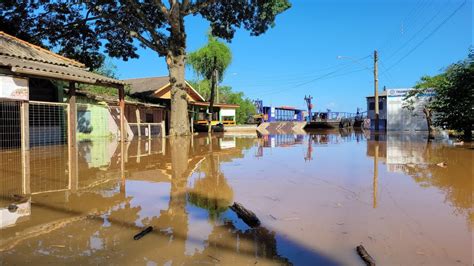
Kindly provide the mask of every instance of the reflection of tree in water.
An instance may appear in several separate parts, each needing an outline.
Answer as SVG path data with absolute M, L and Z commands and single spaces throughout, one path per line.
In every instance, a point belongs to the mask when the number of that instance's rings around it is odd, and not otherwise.
M 424 164 L 407 164 L 404 170 L 409 175 L 418 183 L 423 187 L 435 187 L 444 192 L 445 200 L 451 203 L 455 209 L 455 214 L 466 216 L 472 226 L 474 226 L 474 217 L 472 213 L 473 179 L 472 181 L 472 152 L 467 149 L 456 148 L 428 143 L 420 145 L 420 149 L 423 149 Z M 435 165 L 441 162 L 445 162 L 448 166 L 445 168 Z
M 194 255 L 193 257 L 200 258 L 213 257 L 217 254 L 226 254 L 226 256 L 219 256 L 219 263 L 226 265 L 253 265 L 257 263 L 257 260 L 263 259 L 265 263 L 270 263 L 280 265 L 291 265 L 289 260 L 279 255 L 277 251 L 277 243 L 275 233 L 263 227 L 259 227 L 254 229 L 242 230 L 237 229 L 231 221 L 225 221 L 220 225 L 215 225 L 212 232 L 209 236 L 208 241 L 208 247 L 202 252 Z
M 214 219 L 218 217 L 232 204 L 233 198 L 233 191 L 223 174 L 220 170 L 220 160 L 212 153 L 205 157 L 207 158 L 201 163 L 201 170 L 205 174 L 204 178 L 195 179 L 193 188 L 188 190 L 188 198 L 189 202 L 204 209 L 208 210 L 210 218 Z
M 170 139 L 171 181 L 170 198 L 168 208 L 139 221 L 142 206 L 131 206 L 132 197 L 126 197 L 126 192 L 115 189 L 115 194 L 105 193 L 80 193 L 72 194 L 67 201 L 60 201 L 54 212 L 63 213 L 71 212 L 73 216 L 80 215 L 83 219 L 71 222 L 47 234 L 31 238 L 9 253 L 7 261 L 15 262 L 15 258 L 28 254 L 29 259 L 45 263 L 58 262 L 89 264 L 117 263 L 122 264 L 142 264 L 149 260 L 161 264 L 172 262 L 179 265 L 185 263 L 216 263 L 215 256 L 219 257 L 220 263 L 226 264 L 253 264 L 257 259 L 286 265 L 289 261 L 277 255 L 275 233 L 263 228 L 240 231 L 229 221 L 212 223 L 213 227 L 205 248 L 191 256 L 186 254 L 186 240 L 195 241 L 188 231 L 187 194 L 190 202 L 204 208 L 210 212 L 210 216 L 217 215 L 232 202 L 233 194 L 232 189 L 219 169 L 219 162 L 213 153 L 208 154 L 201 168 L 207 175 L 196 182 L 194 187 L 188 191 L 187 187 L 188 179 L 203 154 L 192 155 L 190 151 L 190 138 Z M 133 235 L 141 230 L 142 226 L 154 226 L 154 231 L 137 242 L 132 239 Z M 97 215 L 84 215 L 93 212 Z

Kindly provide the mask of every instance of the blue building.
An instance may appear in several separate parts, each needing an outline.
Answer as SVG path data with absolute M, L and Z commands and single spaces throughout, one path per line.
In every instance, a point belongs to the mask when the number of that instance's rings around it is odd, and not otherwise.
M 278 107 L 264 106 L 263 109 L 264 121 L 268 122 L 289 121 L 303 121 L 304 119 L 303 115 L 303 111 L 292 107 L 284 106 Z

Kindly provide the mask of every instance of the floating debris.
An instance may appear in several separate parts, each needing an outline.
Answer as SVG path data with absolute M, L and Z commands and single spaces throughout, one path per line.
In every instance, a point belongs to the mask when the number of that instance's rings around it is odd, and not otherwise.
M 269 214 L 270 217 L 275 220 L 278 220 L 276 217 L 271 214 Z
M 240 203 L 234 202 L 234 204 L 229 208 L 231 209 L 236 213 L 238 217 L 244 221 L 248 226 L 253 227 L 251 228 L 260 226 L 260 221 L 256 215 L 251 211 L 247 209 L 242 205 Z
M 375 266 L 375 260 L 370 256 L 366 250 L 363 245 L 360 245 L 356 247 L 356 250 L 359 255 L 366 264 L 368 266 Z
M 209 255 L 207 256 L 209 257 L 219 262 L 221 261 L 217 258 L 213 256 Z
M 138 240 L 142 238 L 144 236 L 149 233 L 154 229 L 152 228 L 154 227 L 150 226 L 148 227 L 139 233 L 137 234 L 133 237 L 135 239 L 133 240 Z
M 9 212 L 16 212 L 18 208 L 19 207 L 15 204 L 10 204 L 8 207 Z

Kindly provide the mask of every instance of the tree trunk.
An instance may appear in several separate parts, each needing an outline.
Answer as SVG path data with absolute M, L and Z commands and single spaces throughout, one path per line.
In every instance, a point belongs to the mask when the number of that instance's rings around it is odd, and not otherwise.
M 427 122 L 428 130 L 428 140 L 431 140 L 435 138 L 434 135 L 434 129 L 432 121 L 432 112 L 430 108 L 424 107 L 423 110 Z
M 184 74 L 185 70 L 184 61 L 185 55 L 181 55 L 175 56 L 169 55 L 167 58 L 167 62 L 172 61 L 168 64 L 171 88 L 171 108 L 170 131 L 170 135 L 174 136 L 179 135 L 189 135 L 190 131 L 188 111 L 187 93 Z
M 180 12 L 180 3 L 176 1 L 170 9 L 169 19 L 170 25 L 169 51 L 166 57 L 166 61 L 168 66 L 171 88 L 171 103 L 170 134 L 171 136 L 184 135 L 190 135 L 190 130 L 188 110 L 187 93 L 185 81 L 186 33 L 185 35 L 184 20 L 182 15 Z
M 216 72 L 218 70 L 214 70 L 211 80 L 211 88 L 209 104 L 208 124 L 208 133 L 211 133 L 212 129 L 212 121 L 214 102 L 215 94 L 217 81 Z

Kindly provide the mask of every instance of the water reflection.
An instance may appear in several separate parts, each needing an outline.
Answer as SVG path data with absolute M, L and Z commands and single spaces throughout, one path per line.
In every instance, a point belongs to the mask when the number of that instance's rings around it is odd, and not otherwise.
M 216 135 L 211 138 L 205 135 L 184 138 L 158 139 L 118 143 L 111 141 L 92 141 L 78 143 L 76 150 L 65 146 L 35 147 L 29 153 L 29 169 L 25 169 L 25 154 L 19 151 L 0 152 L 1 192 L 0 208 L 1 260 L 7 264 L 37 263 L 124 264 L 210 263 L 215 264 L 317 264 L 326 265 L 349 264 L 359 259 L 352 253 L 352 246 L 366 238 L 367 222 L 361 222 L 370 217 L 371 228 L 378 228 L 379 222 L 387 228 L 383 233 L 370 235 L 372 239 L 385 237 L 385 241 L 371 247 L 377 256 L 387 258 L 386 262 L 399 262 L 382 251 L 388 245 L 404 250 L 395 239 L 401 231 L 391 232 L 389 227 L 399 222 L 400 230 L 413 227 L 414 209 L 397 198 L 398 193 L 414 203 L 425 200 L 414 194 L 403 195 L 404 188 L 424 195 L 423 189 L 435 188 L 453 208 L 452 220 L 460 216 L 468 220 L 470 232 L 473 223 L 472 208 L 472 150 L 452 147 L 447 143 L 426 143 L 423 138 L 403 135 L 371 135 L 367 132 L 342 130 L 313 132 L 307 134 L 261 135 L 257 138 Z M 261 217 L 264 226 L 252 230 L 241 222 L 228 207 L 232 202 L 243 200 Z M 155 231 L 136 242 L 131 238 L 145 226 L 153 226 Z M 416 245 L 426 246 L 424 237 L 413 233 Z M 402 185 L 405 176 L 414 181 L 418 186 Z M 425 197 L 437 208 L 436 196 L 429 195 Z M 447 162 L 447 168 L 435 166 L 442 161 Z M 416 261 L 413 256 L 402 254 L 404 258 Z M 269 194 L 276 189 L 284 189 L 277 194 Z M 11 204 L 17 206 L 17 210 L 7 209 Z M 423 214 L 432 214 L 424 209 Z

